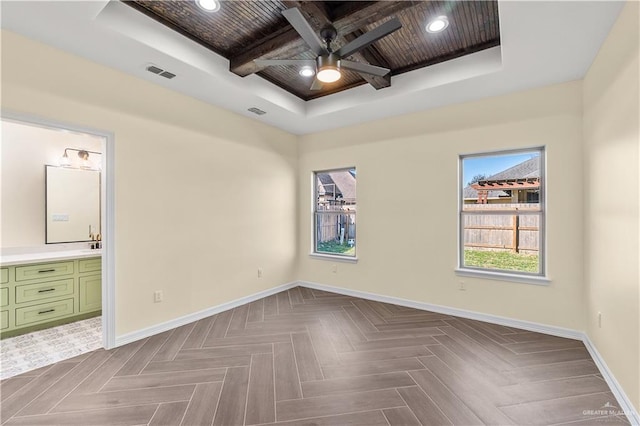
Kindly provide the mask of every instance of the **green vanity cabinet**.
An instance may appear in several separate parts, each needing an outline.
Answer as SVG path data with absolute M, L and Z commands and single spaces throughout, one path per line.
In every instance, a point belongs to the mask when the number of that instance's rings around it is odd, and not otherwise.
M 49 281 L 45 281 L 36 283 L 21 285 L 17 285 L 15 288 L 15 296 L 16 304 L 20 304 L 28 302 L 40 302 L 52 298 L 58 298 L 61 296 L 73 296 L 75 291 L 74 278 L 68 278 L 63 280 Z
M 75 269 L 74 266 L 75 261 L 65 261 L 67 262 L 47 263 L 23 266 L 15 266 L 15 282 L 48 279 L 46 278 L 55 277 L 73 274 Z
M 79 312 L 83 313 L 86 312 L 90 312 L 100 310 L 102 306 L 102 298 L 101 275 L 92 275 L 90 276 L 81 276 L 79 279 Z
M 46 262 L 2 267 L 2 281 L 0 289 L 0 337 L 5 338 L 65 323 L 100 315 L 101 311 L 101 257 L 65 260 L 54 262 Z
M 7 287 L 4 287 L 0 288 L 0 306 L 3 307 L 8 306 L 9 302 L 9 288 Z
M 101 258 L 93 258 L 91 259 L 82 259 L 78 261 L 78 269 L 80 274 L 92 272 L 95 273 L 101 273 Z
M 74 302 L 72 297 L 68 299 L 60 300 L 40 304 L 17 308 L 15 310 L 15 326 L 18 327 L 40 323 L 44 323 L 57 318 L 71 316 L 74 312 Z
M 101 310 L 102 305 L 101 258 L 91 258 L 78 260 L 79 281 L 78 302 L 79 300 L 78 309 L 80 313 L 92 312 Z
M 9 326 L 9 312 L 5 310 L 1 311 L 0 312 L 0 330 L 4 330 L 8 328 Z
M 9 312 L 7 308 L 6 308 L 9 304 L 9 287 L 5 285 L 9 282 L 9 272 L 8 268 L 0 268 L 0 283 L 3 287 L 0 287 L 0 330 L 6 330 L 9 326 Z

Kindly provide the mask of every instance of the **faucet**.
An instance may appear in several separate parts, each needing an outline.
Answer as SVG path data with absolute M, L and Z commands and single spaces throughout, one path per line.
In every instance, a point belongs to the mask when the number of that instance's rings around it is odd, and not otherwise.
M 91 240 L 91 242 L 89 245 L 90 249 L 101 249 L 102 247 L 101 238 L 101 234 L 93 234 L 92 230 L 90 225 L 90 231 L 89 236 Z

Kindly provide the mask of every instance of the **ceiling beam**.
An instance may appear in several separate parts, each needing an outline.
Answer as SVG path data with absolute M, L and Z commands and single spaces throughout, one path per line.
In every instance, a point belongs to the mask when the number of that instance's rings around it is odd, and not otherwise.
M 310 49 L 293 28 L 289 26 L 273 33 L 230 59 L 230 63 L 229 67 L 230 71 L 242 77 L 261 71 L 264 67 L 259 66 L 253 61 L 256 59 L 266 59 L 291 58 Z
M 292 58 L 308 50 L 308 47 L 293 28 L 287 24 L 287 26 L 246 49 L 241 53 L 230 59 L 230 71 L 240 76 L 244 76 L 261 71 L 265 67 L 261 67 L 253 63 L 255 59 L 280 59 Z M 336 12 L 337 19 L 332 23 L 337 30 L 339 34 L 347 35 L 355 32 L 367 25 L 372 24 L 389 15 L 421 3 L 416 1 L 380 1 L 371 3 L 357 11 L 350 10 L 348 14 L 340 17 L 340 10 Z M 287 7 L 298 7 L 304 16 L 308 19 L 311 26 L 318 31 L 326 24 L 331 23 L 322 2 L 306 1 L 283 1 Z M 390 86 L 390 76 L 380 77 L 362 76 L 377 89 Z M 375 61 L 377 55 L 363 52 L 352 55 L 355 60 L 364 63 L 381 66 L 386 66 Z M 346 36 L 339 36 L 335 43 L 338 45 L 346 44 L 347 40 Z
M 249 47 L 239 54 L 230 59 L 230 71 L 242 77 L 261 71 L 264 67 L 254 63 L 254 59 L 285 59 L 292 58 L 301 53 L 306 52 L 309 48 L 292 26 L 288 25 Z M 284 1 L 286 8 L 298 7 L 313 28 L 317 30 L 324 26 L 324 22 L 328 22 L 324 8 L 320 8 L 317 2 L 289 1 Z
M 377 1 L 370 4 L 365 7 L 358 10 L 352 11 L 346 16 L 340 16 L 340 11 L 336 11 L 337 18 L 333 24 L 340 34 L 346 34 L 354 32 L 361 29 L 365 26 L 373 24 L 391 15 L 418 5 L 425 2 L 421 1 L 401 1 Z

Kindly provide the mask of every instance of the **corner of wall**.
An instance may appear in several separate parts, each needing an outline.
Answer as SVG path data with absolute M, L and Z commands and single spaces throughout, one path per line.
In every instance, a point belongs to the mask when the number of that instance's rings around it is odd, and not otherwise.
M 584 227 L 585 240 L 583 265 L 586 296 L 586 333 L 603 362 L 616 378 L 636 410 L 640 410 L 640 269 L 637 264 L 640 253 L 640 194 L 631 197 L 628 186 L 617 185 L 616 182 L 640 182 L 639 87 L 640 74 L 638 66 L 640 9 L 639 2 L 628 0 L 583 81 L 583 177 L 586 190 L 583 197 Z

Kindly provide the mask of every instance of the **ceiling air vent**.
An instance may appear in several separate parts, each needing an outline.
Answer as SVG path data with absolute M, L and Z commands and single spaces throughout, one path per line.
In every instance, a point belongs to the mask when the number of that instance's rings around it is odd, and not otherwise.
M 162 69 L 152 65 L 146 67 L 147 71 L 148 71 L 155 74 L 159 74 L 164 71 Z
M 262 115 L 266 114 L 266 112 L 258 108 L 254 107 L 250 108 L 247 110 L 257 115 Z
M 170 72 L 162 69 L 154 65 L 147 65 L 146 70 L 157 75 L 159 75 L 168 79 L 172 79 L 177 76 L 176 75 L 176 74 Z

